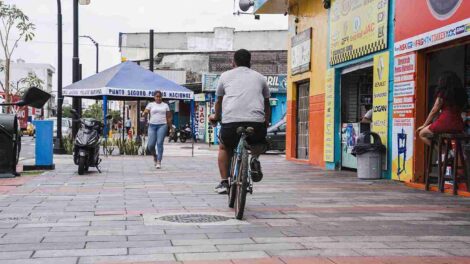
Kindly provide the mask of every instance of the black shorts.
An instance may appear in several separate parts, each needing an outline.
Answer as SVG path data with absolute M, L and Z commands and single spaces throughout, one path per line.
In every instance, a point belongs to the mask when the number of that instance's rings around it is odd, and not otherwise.
M 252 145 L 259 144 L 265 144 L 267 132 L 267 128 L 265 123 L 251 122 L 237 122 L 233 123 L 222 124 L 219 136 L 219 139 L 223 145 L 229 149 L 235 149 L 237 146 L 241 136 L 237 134 L 237 128 L 242 126 L 245 127 L 254 127 L 254 134 L 249 136 L 247 139 L 248 144 Z

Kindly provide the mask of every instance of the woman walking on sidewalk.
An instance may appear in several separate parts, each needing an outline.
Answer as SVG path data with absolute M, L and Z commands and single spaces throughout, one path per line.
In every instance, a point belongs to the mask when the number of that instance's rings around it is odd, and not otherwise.
M 165 137 L 169 128 L 172 129 L 172 114 L 168 105 L 162 101 L 162 91 L 156 91 L 154 98 L 155 102 L 149 103 L 142 114 L 142 116 L 150 115 L 148 130 L 148 141 L 147 148 L 152 154 L 154 158 L 155 166 L 157 169 L 161 169 L 161 162 L 162 160 L 164 147 L 163 146 Z

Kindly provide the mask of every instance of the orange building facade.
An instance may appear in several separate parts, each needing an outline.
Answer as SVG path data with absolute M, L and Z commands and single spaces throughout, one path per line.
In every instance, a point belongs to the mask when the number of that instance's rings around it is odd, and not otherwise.
M 328 37 L 328 10 L 323 7 L 322 1 L 300 0 L 263 0 L 255 2 L 255 9 L 257 14 L 283 14 L 288 11 L 289 19 L 288 75 L 287 103 L 286 157 L 289 160 L 302 162 L 321 167 L 325 167 L 324 156 L 325 83 L 325 77 L 327 69 Z

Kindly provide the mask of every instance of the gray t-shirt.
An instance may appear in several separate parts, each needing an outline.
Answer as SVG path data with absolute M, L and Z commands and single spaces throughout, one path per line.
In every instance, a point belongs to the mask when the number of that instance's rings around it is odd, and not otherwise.
M 238 122 L 265 122 L 264 103 L 264 99 L 270 98 L 270 92 L 265 77 L 259 73 L 246 67 L 238 67 L 229 71 L 225 72 L 220 76 L 216 93 L 216 96 L 223 96 L 222 113 L 222 122 L 223 124 Z

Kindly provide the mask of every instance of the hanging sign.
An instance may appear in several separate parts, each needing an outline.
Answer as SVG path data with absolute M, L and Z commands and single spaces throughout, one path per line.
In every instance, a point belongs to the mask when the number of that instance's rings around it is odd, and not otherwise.
M 335 73 L 333 68 L 327 70 L 326 74 L 325 91 L 325 112 L 324 125 L 325 129 L 324 134 L 324 161 L 329 162 L 334 162 L 334 145 L 335 135 L 334 126 L 335 104 L 335 82 L 334 84 Z
M 302 73 L 310 70 L 311 64 L 311 50 L 312 32 L 312 28 L 310 28 L 292 37 L 291 42 L 291 63 L 292 75 Z

